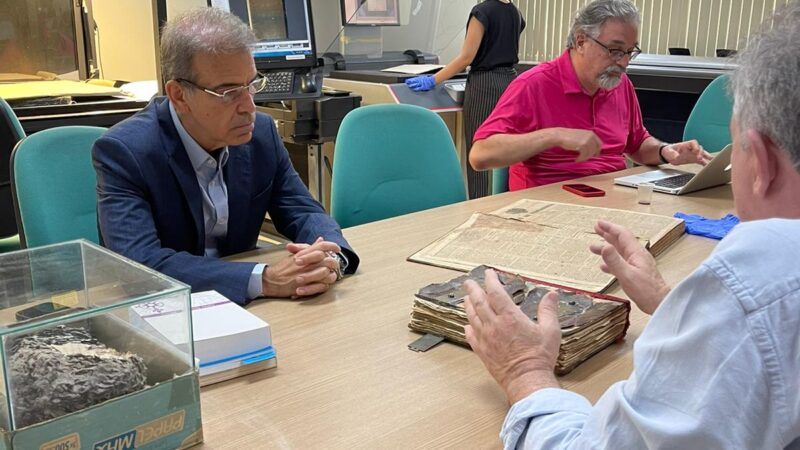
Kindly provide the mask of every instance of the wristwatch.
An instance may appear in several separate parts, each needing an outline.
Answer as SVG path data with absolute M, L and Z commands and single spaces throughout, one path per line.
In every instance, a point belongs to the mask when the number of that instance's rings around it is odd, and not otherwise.
M 331 251 L 327 251 L 326 254 L 337 261 L 337 267 L 333 270 L 336 274 L 336 281 L 341 280 L 344 276 L 344 270 L 346 267 L 347 263 L 345 259 L 342 255 Z
M 669 161 L 666 160 L 662 152 L 664 148 L 671 145 L 672 144 L 666 143 L 662 143 L 659 147 L 658 151 L 658 155 L 662 164 L 669 164 Z

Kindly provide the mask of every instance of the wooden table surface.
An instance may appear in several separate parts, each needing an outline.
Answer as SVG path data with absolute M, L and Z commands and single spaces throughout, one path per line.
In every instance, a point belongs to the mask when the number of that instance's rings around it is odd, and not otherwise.
M 499 431 L 509 406 L 503 393 L 470 349 L 445 342 L 423 354 L 411 351 L 406 346 L 421 335 L 407 329 L 414 293 L 422 286 L 457 276 L 458 272 L 405 261 L 408 256 L 462 223 L 474 212 L 488 212 L 522 198 L 527 198 L 631 210 L 670 216 L 677 211 L 719 217 L 733 211 L 730 184 L 682 196 L 654 193 L 651 206 L 636 204 L 637 190 L 612 184 L 618 173 L 590 177 L 580 181 L 605 190 L 606 197 L 583 198 L 562 190 L 559 184 L 471 201 L 346 229 L 343 233 L 362 259 L 357 274 L 338 283 L 330 293 L 302 301 L 256 300 L 247 309 L 269 322 L 278 356 L 278 368 L 202 388 L 201 395 L 205 442 L 202 448 L 214 449 L 271 448 L 500 448 Z M 634 306 L 626 342 L 607 348 L 559 380 L 562 386 L 596 401 L 611 384 L 628 377 L 632 368 L 632 345 L 649 319 Z M 658 258 L 659 269 L 672 286 L 696 268 L 718 242 L 686 234 Z M 275 261 L 286 253 L 262 250 L 241 256 L 240 260 Z M 625 296 L 615 283 L 608 293 Z M 628 173 L 646 170 L 638 167 Z

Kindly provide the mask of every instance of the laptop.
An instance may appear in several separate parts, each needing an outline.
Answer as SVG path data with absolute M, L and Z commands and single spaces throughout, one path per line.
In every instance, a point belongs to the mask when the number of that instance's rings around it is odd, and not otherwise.
M 716 154 L 713 159 L 696 174 L 684 171 L 672 169 L 661 169 L 623 177 L 615 178 L 613 183 L 630 187 L 636 187 L 642 183 L 654 183 L 654 191 L 676 195 L 680 195 L 720 185 L 727 184 L 732 179 L 729 168 L 732 148 L 730 144 Z

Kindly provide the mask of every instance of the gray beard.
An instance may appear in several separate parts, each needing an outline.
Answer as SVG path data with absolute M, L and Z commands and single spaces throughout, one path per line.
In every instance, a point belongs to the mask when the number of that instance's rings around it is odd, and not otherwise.
M 625 72 L 617 66 L 610 66 L 599 75 L 597 80 L 599 87 L 606 90 L 610 90 L 616 88 L 621 82 L 621 74 Z M 620 76 L 613 76 L 613 74 L 620 74 Z

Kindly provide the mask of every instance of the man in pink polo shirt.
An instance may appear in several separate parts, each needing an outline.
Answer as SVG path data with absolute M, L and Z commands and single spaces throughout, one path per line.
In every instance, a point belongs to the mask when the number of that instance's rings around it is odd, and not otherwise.
M 632 83 L 625 74 L 626 67 L 641 51 L 637 46 L 640 17 L 637 7 L 628 0 L 595 0 L 577 13 L 567 40 L 567 50 L 558 58 L 538 65 L 519 76 L 506 90 L 493 112 L 476 132 L 469 160 L 476 171 L 509 166 L 509 189 L 516 190 L 625 169 L 624 153 L 638 163 L 647 165 L 696 163 L 705 164 L 711 157 L 695 140 L 673 144 L 666 144 L 651 136 L 643 126 L 641 113 Z

